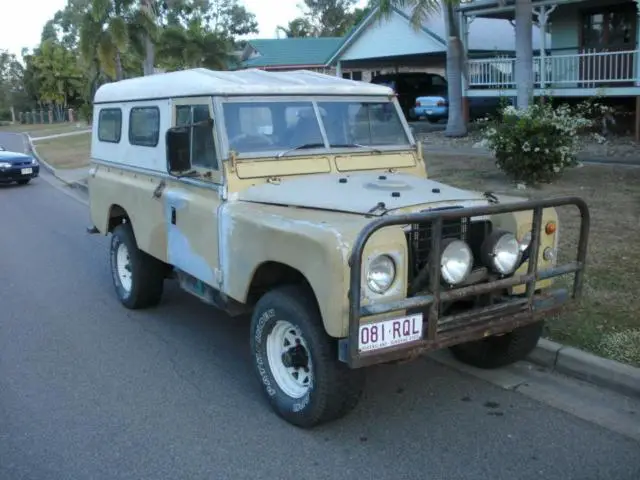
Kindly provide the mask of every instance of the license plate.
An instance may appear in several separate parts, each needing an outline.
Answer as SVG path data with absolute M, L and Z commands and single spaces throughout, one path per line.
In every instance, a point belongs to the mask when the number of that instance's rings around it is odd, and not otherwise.
M 364 324 L 359 327 L 359 340 L 358 344 L 360 352 L 382 349 L 422 339 L 423 323 L 422 313 L 410 316 L 386 320 L 374 323 Z
M 25 175 L 32 174 L 32 168 L 25 168 L 21 169 L 21 174 Z
M 427 110 L 426 113 L 428 115 L 432 114 L 434 112 L 431 110 Z

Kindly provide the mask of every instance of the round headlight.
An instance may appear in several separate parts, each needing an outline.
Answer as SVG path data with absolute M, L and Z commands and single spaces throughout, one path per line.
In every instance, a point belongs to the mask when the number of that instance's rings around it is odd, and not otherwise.
M 387 255 L 379 255 L 371 261 L 368 267 L 366 278 L 369 289 L 376 293 L 381 294 L 386 292 L 391 286 L 395 280 L 396 270 L 394 261 Z
M 460 240 L 454 240 L 446 244 L 442 252 L 440 261 L 442 278 L 450 285 L 455 285 L 464 281 L 470 273 L 473 265 L 473 256 L 471 250 L 467 244 Z
M 532 238 L 532 232 L 528 231 L 522 238 L 519 242 L 520 247 L 520 251 L 523 252 L 528 248 L 531 242 Z
M 483 246 L 483 260 L 487 266 L 491 266 L 496 271 L 501 274 L 505 275 L 513 273 L 518 267 L 521 257 L 521 246 L 513 233 L 502 231 L 497 231 L 488 237 Z

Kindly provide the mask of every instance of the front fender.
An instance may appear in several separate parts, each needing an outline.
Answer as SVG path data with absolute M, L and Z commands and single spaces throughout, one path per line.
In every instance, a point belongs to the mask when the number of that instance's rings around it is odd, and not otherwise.
M 345 337 L 348 331 L 348 295 L 350 272 L 348 261 L 353 241 L 368 220 L 360 216 L 239 202 L 226 202 L 219 209 L 221 290 L 235 300 L 246 303 L 254 273 L 264 262 L 276 262 L 289 266 L 302 274 L 311 286 L 317 300 L 327 334 L 336 338 Z M 388 246 L 397 250 L 405 246 L 389 240 L 395 237 L 388 232 L 382 231 L 368 242 L 367 253 L 372 254 L 384 251 Z M 404 297 L 406 289 L 403 282 L 393 291 L 398 298 Z M 403 278 L 405 263 L 399 265 L 398 277 Z M 400 256 L 406 257 L 402 249 Z

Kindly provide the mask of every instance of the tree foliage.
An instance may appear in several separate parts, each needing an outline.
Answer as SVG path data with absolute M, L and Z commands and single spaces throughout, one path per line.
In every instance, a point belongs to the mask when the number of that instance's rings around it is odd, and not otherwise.
M 10 110 L 12 106 L 19 108 L 27 104 L 27 96 L 24 86 L 24 68 L 15 55 L 5 50 L 0 50 L 0 121 L 11 120 L 11 115 Z
M 289 22 L 287 26 L 279 26 L 278 30 L 282 32 L 288 37 L 340 37 L 346 35 L 351 28 L 362 20 L 370 11 L 377 0 L 371 0 L 369 5 L 365 8 L 354 8 L 358 0 L 303 0 L 302 15 Z
M 258 32 L 256 17 L 237 0 L 67 0 L 65 6 L 43 25 L 40 44 L 31 51 L 23 48 L 22 63 L 13 55 L 0 50 L 0 116 L 6 117 L 11 105 L 20 111 L 35 107 L 60 109 L 68 107 L 81 108 L 91 102 L 97 88 L 103 83 L 153 73 L 154 68 L 168 71 L 196 67 L 226 69 L 235 64 L 236 37 Z

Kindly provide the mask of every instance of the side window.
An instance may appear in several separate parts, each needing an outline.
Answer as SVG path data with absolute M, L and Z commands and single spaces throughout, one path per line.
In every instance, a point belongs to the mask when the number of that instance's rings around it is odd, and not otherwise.
M 129 125 L 129 142 L 131 145 L 151 147 L 157 146 L 159 140 L 160 114 L 158 107 L 135 107 L 130 110 Z
M 213 126 L 208 123 L 203 125 L 196 125 L 192 127 L 192 165 L 213 169 L 218 169 L 213 132 Z M 201 122 L 209 118 L 209 109 L 207 105 L 195 105 L 193 108 L 193 123 Z
M 218 170 L 218 164 L 213 133 L 213 126 L 209 124 L 197 125 L 193 124 L 209 119 L 209 107 L 206 105 L 181 105 L 176 107 L 176 126 L 190 126 L 191 150 L 191 165 L 216 170 Z
M 176 107 L 176 126 L 182 126 L 187 125 L 191 123 L 191 107 L 189 106 L 181 105 Z
M 122 111 L 118 108 L 108 108 L 100 110 L 98 121 L 98 138 L 100 142 L 119 143 L 121 138 L 122 118 Z

